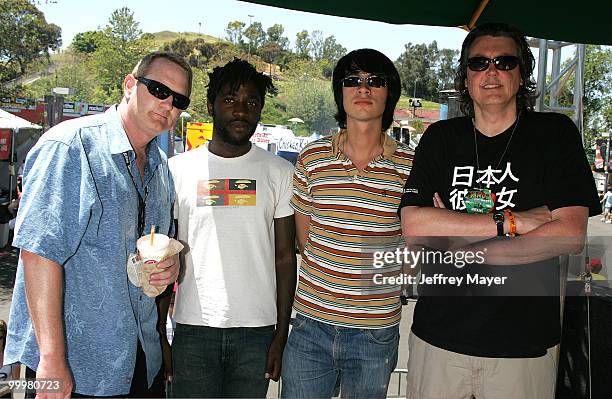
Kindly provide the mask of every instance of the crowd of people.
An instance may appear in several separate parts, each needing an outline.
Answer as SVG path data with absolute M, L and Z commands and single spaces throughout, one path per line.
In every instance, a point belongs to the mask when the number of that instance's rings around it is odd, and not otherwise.
M 560 327 L 558 255 L 581 252 L 589 217 L 600 213 L 600 203 L 576 125 L 565 115 L 535 112 L 534 58 L 523 34 L 509 25 L 488 23 L 471 30 L 463 43 L 455 81 L 465 116 L 437 122 L 428 127 L 415 151 L 387 135 L 401 91 L 400 77 L 391 59 L 374 49 L 352 50 L 338 61 L 331 77 L 339 132 L 306 145 L 294 165 L 251 144 L 267 95 L 276 92 L 272 79 L 238 58 L 210 71 L 206 105 L 214 126 L 213 140 L 196 149 L 167 159 L 153 139 L 170 128 L 190 102 L 192 70 L 182 57 L 160 51 L 146 55 L 123 80 L 123 100 L 103 114 L 61 123 L 45 133 L 27 157 L 13 245 L 21 249 L 3 362 L 24 364 L 28 377 L 62 382 L 59 392 L 39 389 L 37 397 L 165 397 L 164 381 L 172 380 L 174 397 L 266 397 L 269 381 L 282 379 L 282 398 L 334 397 L 386 398 L 390 376 L 397 364 L 403 286 L 385 278 L 381 284 L 373 275 L 393 276 L 416 269 L 394 261 L 374 265 L 373 254 L 406 246 L 453 253 L 469 251 L 484 253 L 484 263 L 460 267 L 439 261 L 419 266 L 423 275 L 519 276 L 520 283 L 495 291 L 444 286 L 423 290 L 417 302 L 409 340 L 407 397 L 415 399 L 454 398 L 554 398 Z M 126 277 L 140 237 L 152 230 L 177 238 L 185 247 L 182 253 L 159 262 L 149 284 L 167 288 L 157 299 L 147 296 Z M 166 318 L 175 280 L 178 284 L 173 311 L 176 327 L 171 347 L 165 339 Z M 545 240 L 530 246 L 530 237 L 565 238 Z M 297 267 L 296 242 L 302 259 Z

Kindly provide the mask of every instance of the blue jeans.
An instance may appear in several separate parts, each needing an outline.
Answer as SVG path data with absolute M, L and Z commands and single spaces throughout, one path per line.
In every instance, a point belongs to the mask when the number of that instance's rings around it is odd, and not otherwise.
M 173 363 L 173 397 L 256 397 L 265 398 L 270 380 L 265 378 L 267 354 L 275 330 L 274 326 L 235 328 L 217 328 L 177 324 L 172 345 Z
M 391 373 L 395 368 L 397 362 L 399 338 L 399 326 L 376 329 L 366 329 L 339 327 L 309 319 L 298 314 L 295 320 L 284 351 L 282 373 L 282 398 L 329 398 L 334 396 L 335 387 L 339 382 L 342 398 L 385 398 Z

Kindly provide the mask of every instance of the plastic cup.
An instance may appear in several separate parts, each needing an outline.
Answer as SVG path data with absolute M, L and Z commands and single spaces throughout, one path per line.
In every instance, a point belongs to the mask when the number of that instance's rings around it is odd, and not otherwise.
M 163 234 L 154 233 L 153 244 L 151 246 L 151 235 L 148 234 L 138 239 L 137 246 L 140 256 L 144 264 L 154 264 L 160 261 L 166 256 L 170 240 L 169 237 Z

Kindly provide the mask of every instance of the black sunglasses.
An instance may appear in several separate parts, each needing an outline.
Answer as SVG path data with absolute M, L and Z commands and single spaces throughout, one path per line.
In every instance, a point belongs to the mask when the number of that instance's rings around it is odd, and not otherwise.
M 183 110 L 187 109 L 190 103 L 190 99 L 183 95 L 175 92 L 160 82 L 142 77 L 136 77 L 136 80 L 146 86 L 150 94 L 161 100 L 164 100 L 171 96 L 172 96 L 172 103 L 173 107 Z
M 366 77 L 356 75 L 352 75 L 344 78 L 342 82 L 343 87 L 358 87 L 362 85 L 365 80 L 367 86 L 374 88 L 379 88 L 387 86 L 387 81 L 385 77 L 376 75 L 369 75 Z
M 512 70 L 518 66 L 519 60 L 516 56 L 505 55 L 503 56 L 498 56 L 494 58 L 489 58 L 480 56 L 469 58 L 467 63 L 470 70 L 475 71 L 482 71 L 487 70 L 491 62 L 497 70 L 507 71 Z

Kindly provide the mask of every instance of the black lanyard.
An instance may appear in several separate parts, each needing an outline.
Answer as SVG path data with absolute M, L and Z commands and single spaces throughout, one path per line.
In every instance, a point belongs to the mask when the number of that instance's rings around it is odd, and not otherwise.
M 148 196 L 148 188 L 146 185 L 144 188 L 144 198 L 138 189 L 137 183 L 131 170 L 131 161 L 127 153 L 123 153 L 125 164 L 133 184 L 138 196 L 138 237 L 144 236 L 145 220 L 145 216 L 146 200 Z

